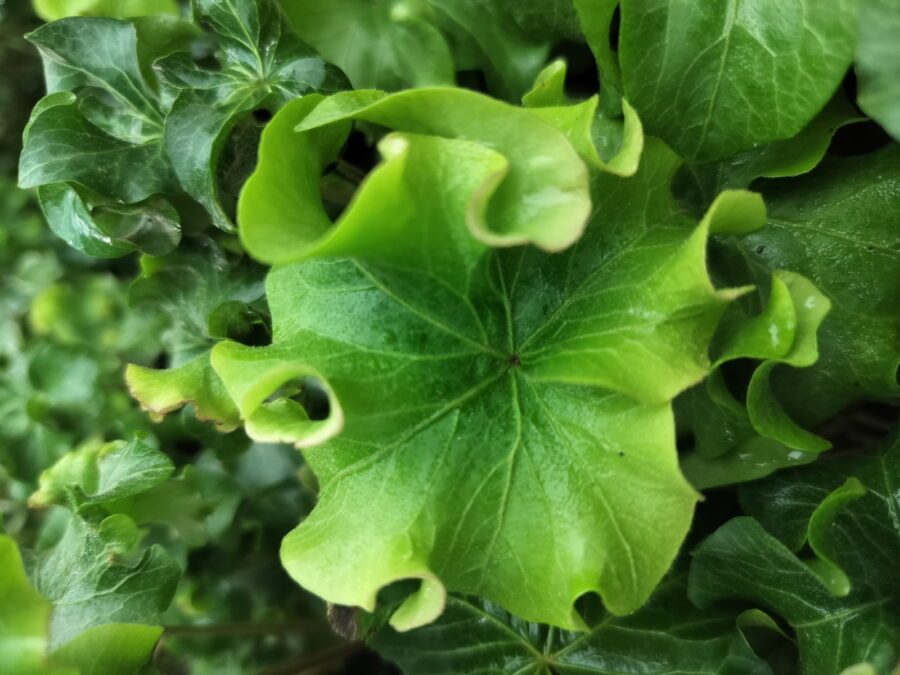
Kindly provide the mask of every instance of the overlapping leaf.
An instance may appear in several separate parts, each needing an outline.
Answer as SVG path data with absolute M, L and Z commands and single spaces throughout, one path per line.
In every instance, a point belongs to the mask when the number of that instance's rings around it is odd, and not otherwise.
M 392 91 L 412 86 L 455 85 L 455 71 L 482 70 L 492 93 L 508 100 L 516 100 L 525 92 L 544 63 L 548 52 L 547 40 L 554 34 L 571 29 L 571 9 L 559 2 L 553 7 L 517 2 L 482 2 L 471 0 L 393 0 L 373 4 L 364 0 L 336 0 L 326 3 L 309 0 L 280 0 L 296 31 L 327 58 L 347 72 L 355 89 L 376 88 Z M 536 15 L 561 13 L 560 20 L 535 31 Z M 517 22 L 528 30 L 519 29 Z
M 3 575 L 0 579 L 0 643 L 0 658 L 5 669 L 17 675 L 88 675 L 106 673 L 118 675 L 136 675 L 144 668 L 161 633 L 161 628 L 141 625 L 109 624 L 90 629 L 63 645 L 51 650 L 47 638 L 51 604 L 35 590 L 27 579 L 20 555 L 14 541 L 5 535 L 0 535 L 0 558 L 3 564 Z
M 177 563 L 159 546 L 151 547 L 132 562 L 119 557 L 131 549 L 134 541 L 131 529 L 120 529 L 123 520 L 105 520 L 98 529 L 77 517 L 72 517 L 60 541 L 37 560 L 32 574 L 36 587 L 53 605 L 50 624 L 51 646 L 58 647 L 92 627 L 113 623 L 153 624 L 171 601 L 180 572 Z
M 790 138 L 757 147 L 719 161 L 685 165 L 676 181 L 675 189 L 680 199 L 701 209 L 710 203 L 722 189 L 748 188 L 756 180 L 762 178 L 787 178 L 809 173 L 823 160 L 835 133 L 845 126 L 865 120 L 842 91 L 838 91 L 825 108 L 801 131 Z
M 166 340 L 171 359 L 169 370 L 154 369 L 132 364 L 126 369 L 126 380 L 132 394 L 144 408 L 158 418 L 188 403 L 194 404 L 197 416 L 205 420 L 213 420 L 223 430 L 233 430 L 239 422 L 237 410 L 210 364 L 210 350 L 217 341 L 225 338 L 242 339 L 259 327 L 268 334 L 265 316 L 260 310 L 264 307 L 263 270 L 250 261 L 230 256 L 213 242 L 205 241 L 163 258 L 143 258 L 143 274 L 132 288 L 131 301 L 135 307 L 155 307 L 166 312 L 173 323 Z
M 29 504 L 36 508 L 61 503 L 86 518 L 96 521 L 104 517 L 125 516 L 112 520 L 125 531 L 152 524 L 168 526 L 179 533 L 189 545 L 199 546 L 207 541 L 211 530 L 218 530 L 227 525 L 234 511 L 238 496 L 234 483 L 225 477 L 197 467 L 187 467 L 174 478 L 175 468 L 168 456 L 139 439 L 127 443 L 120 441 L 106 444 L 89 443 L 68 453 L 40 476 L 40 488 L 29 498 Z
M 70 453 L 41 475 L 39 491 L 29 500 L 35 505 L 46 506 L 58 501 L 76 508 L 84 504 L 100 504 L 142 492 L 154 487 L 169 478 L 174 471 L 174 466 L 164 454 L 140 441 L 136 440 L 129 444 L 122 442 L 103 445 L 92 445 Z
M 306 622 L 315 603 L 280 568 L 276 547 L 288 530 L 280 560 L 294 579 L 332 603 L 379 609 L 373 645 L 409 672 L 601 672 L 798 673 L 837 675 L 892 675 L 898 661 L 896 447 L 879 454 L 854 434 L 858 418 L 881 430 L 898 399 L 897 147 L 869 151 L 884 138 L 861 110 L 896 137 L 891 31 L 896 12 L 886 0 L 729 0 L 713 4 L 676 0 L 193 0 L 194 25 L 171 17 L 65 19 L 35 31 L 49 86 L 26 133 L 21 182 L 37 187 L 50 226 L 81 253 L 106 258 L 144 252 L 129 312 L 122 291 L 132 260 L 92 262 L 61 247 L 51 252 L 30 221 L 1 207 L 0 254 L 0 504 L 6 529 L 33 546 L 23 555 L 47 601 L 26 585 L 17 553 L 0 537 L 0 641 L 0 670 L 102 674 L 143 672 L 154 649 L 159 670 L 263 670 L 300 670 L 311 663 L 297 654 L 335 643 Z M 736 490 L 712 490 L 694 518 L 692 542 L 721 526 L 723 514 L 745 512 L 700 545 L 690 576 L 690 605 L 676 576 L 658 586 L 689 529 L 698 489 L 741 482 L 808 461 Z M 35 0 L 47 13 L 130 16 L 177 7 L 167 0 Z M 150 427 L 122 391 L 121 359 L 132 361 L 127 384 L 155 419 L 187 403 L 229 434 L 183 415 L 169 418 L 141 441 L 104 443 Z M 30 78 L 8 39 L 0 50 L 16 87 L 0 87 L 7 129 L 18 128 Z M 277 3 L 298 33 L 360 85 L 407 92 L 345 92 L 341 74 L 286 30 Z M 3 35 L 18 33 L 29 2 L 4 9 Z M 266 287 L 242 249 L 273 268 Z M 518 108 L 452 86 L 455 82 L 525 106 Z M 187 625 L 156 648 L 162 623 Z M 314 662 L 329 670 L 343 659 L 340 647 Z M 206 239 L 210 223 L 241 234 Z M 695 447 L 676 457 L 675 430 Z M 860 105 L 846 72 L 855 56 Z M 591 47 L 601 79 L 598 99 L 588 52 Z M 219 630 L 248 633 L 235 641 L 212 637 Z M 177 600 L 162 619 L 181 567 Z M 269 441 L 303 446 L 309 467 L 292 449 Z M 643 135 L 642 122 L 675 149 Z M 365 614 L 333 606 L 328 617 Z
M 818 332 L 820 358 L 814 367 L 778 370 L 772 384 L 791 416 L 803 425 L 817 425 L 860 397 L 896 403 L 900 392 L 897 381 L 900 335 L 900 279 L 896 273 L 900 260 L 900 238 L 894 215 L 900 202 L 900 177 L 896 144 L 872 154 L 823 162 L 817 170 L 792 182 L 774 182 L 763 187 L 769 213 L 767 227 L 735 241 L 739 255 L 746 259 L 750 272 L 760 281 L 770 270 L 788 268 L 807 277 L 832 302 L 832 309 Z
M 564 60 L 556 60 L 539 74 L 532 89 L 527 92 L 522 99 L 523 105 L 536 115 L 564 133 L 582 158 L 591 168 L 621 176 L 631 176 L 637 171 L 644 142 L 643 128 L 635 112 L 625 100 L 617 101 L 622 113 L 622 119 L 611 118 L 598 110 L 600 103 L 598 95 L 576 104 L 570 101 L 565 92 L 567 66 Z
M 573 0 L 583 35 L 594 55 L 600 79 L 600 86 L 607 112 L 616 114 L 619 110 L 619 101 L 623 93 L 622 79 L 618 53 L 613 44 L 613 23 L 619 4 L 618 0 Z
M 49 620 L 49 652 L 52 663 L 68 665 L 82 673 L 113 672 L 125 675 L 138 672 L 146 665 L 163 629 L 155 625 L 171 600 L 181 571 L 175 561 L 159 544 L 140 550 L 138 523 L 126 514 L 129 500 L 160 488 L 175 470 L 166 456 L 138 440 L 128 443 L 94 444 L 70 453 L 41 475 L 41 487 L 30 499 L 31 506 L 46 507 L 58 502 L 71 511 L 46 530 L 37 549 L 31 556 L 30 574 L 38 591 L 52 604 Z
M 252 255 L 283 264 L 271 273 L 266 287 L 274 322 L 272 346 L 258 349 L 224 342 L 213 351 L 213 364 L 236 402 L 251 436 L 308 446 L 334 439 L 306 454 L 321 483 L 320 504 L 284 544 L 283 563 L 300 583 L 333 602 L 372 608 L 379 588 L 404 577 L 421 578 L 422 586 L 393 616 L 394 625 L 404 629 L 432 621 L 443 609 L 445 589 L 481 593 L 524 617 L 571 628 L 582 625 L 571 604 L 584 592 L 597 591 L 611 611 L 622 614 L 640 606 L 667 568 L 686 532 L 695 498 L 675 463 L 670 398 L 706 374 L 706 345 L 731 293 L 714 291 L 705 270 L 705 245 L 709 228 L 737 230 L 759 225 L 760 203 L 749 193 L 726 194 L 698 227 L 677 213 L 668 191 L 678 161 L 659 143 L 647 148 L 640 173 L 630 180 L 598 173 L 596 215 L 588 227 L 588 171 L 564 135 L 530 113 L 461 90 L 437 89 L 395 94 L 355 92 L 320 101 L 309 97 L 285 108 L 264 132 L 259 168 L 244 190 L 240 210 L 241 234 Z M 336 225 L 329 220 L 318 197 L 318 179 L 348 132 L 348 119 L 371 121 L 396 130 L 379 143 L 384 162 L 373 171 Z M 313 419 L 289 393 L 314 379 L 330 398 L 330 414 Z M 535 248 L 499 248 L 529 241 L 564 254 L 550 255 Z M 535 548 L 535 537 L 553 544 Z
M 856 71 L 859 82 L 858 104 L 869 115 L 883 126 L 896 140 L 900 140 L 900 64 L 900 48 L 894 38 L 900 28 L 900 6 L 890 0 L 861 0 L 859 14 L 859 38 L 856 55 Z
M 781 430 L 761 428 L 729 390 L 721 373 L 715 373 L 705 385 L 683 396 L 680 409 L 696 436 L 696 451 L 685 459 L 684 468 L 699 487 L 757 478 L 785 465 L 810 462 L 827 444 L 800 430 L 790 419 L 808 426 L 819 425 L 850 404 L 864 397 L 896 402 L 900 306 L 896 303 L 897 236 L 891 215 L 897 198 L 895 162 L 896 148 L 887 148 L 863 158 L 831 159 L 799 182 L 773 181 L 762 186 L 769 199 L 769 225 L 763 230 L 727 241 L 718 251 L 725 279 L 753 279 L 762 286 L 771 270 L 786 266 L 806 274 L 832 302 L 821 298 L 810 308 L 795 300 L 795 316 L 823 321 L 817 331 L 806 331 L 805 355 L 797 351 L 799 369 L 780 368 L 772 372 L 757 404 L 764 402 L 771 412 L 780 400 L 787 409 L 777 413 Z M 750 322 L 760 328 L 761 347 L 766 341 L 765 331 L 777 331 L 782 338 L 786 334 L 777 320 L 787 318 L 771 302 L 765 311 Z M 742 357 L 777 358 L 778 346 L 774 340 L 769 349 Z M 820 311 L 826 302 L 833 307 L 826 317 Z M 752 407 L 752 381 L 747 403 Z
M 435 624 L 409 633 L 399 634 L 389 628 L 383 628 L 370 640 L 379 651 L 398 663 L 408 675 L 438 675 L 458 673 L 541 675 L 591 673 L 616 675 L 635 672 L 636 655 L 640 654 L 640 672 L 658 674 L 678 672 L 725 675 L 771 675 L 770 667 L 754 653 L 736 626 L 736 613 L 726 610 L 701 611 L 687 601 L 684 578 L 673 578 L 663 582 L 649 602 L 639 611 L 627 617 L 603 616 L 587 633 L 571 633 L 522 621 L 493 604 L 470 598 L 449 598 L 446 612 Z
M 19 165 L 19 184 L 23 187 L 38 187 L 44 213 L 56 233 L 73 247 L 98 257 L 116 257 L 137 249 L 157 254 L 171 250 L 180 240 L 180 220 L 176 211 L 159 195 L 177 191 L 177 183 L 164 155 L 162 136 L 164 116 L 161 105 L 141 63 L 137 27 L 132 23 L 106 18 L 70 18 L 45 25 L 28 37 L 40 49 L 44 62 L 48 94 L 36 107 L 24 135 L 24 146 Z
M 788 415 L 772 391 L 771 379 L 780 363 L 794 367 L 809 367 L 817 361 L 816 331 L 830 309 L 830 302 L 805 278 L 789 272 L 777 272 L 772 276 L 769 299 L 764 310 L 757 315 L 748 318 L 736 304 L 720 326 L 715 345 L 715 369 L 705 383 L 685 393 L 679 400 L 676 408 L 695 436 L 694 449 L 682 460 L 682 467 L 695 486 L 701 488 L 758 478 L 784 466 L 812 461 L 817 454 L 829 448 L 830 443 L 797 425 Z M 736 359 L 752 359 L 763 361 L 754 369 L 742 402 L 730 392 L 720 366 Z
M 107 624 L 91 628 L 59 647 L 52 653 L 51 662 L 72 669 L 80 675 L 99 675 L 103 674 L 128 675 L 140 675 L 145 672 L 162 633 L 162 627 L 125 623 L 120 624 Z
M 165 455 L 138 440 L 100 445 L 90 445 L 65 456 L 41 476 L 41 487 L 30 499 L 31 506 L 46 507 L 57 502 L 72 512 L 61 521 L 62 533 L 47 532 L 33 557 L 31 575 L 38 590 L 53 604 L 48 628 L 53 662 L 77 667 L 79 672 L 137 673 L 147 663 L 163 629 L 155 625 L 171 600 L 181 571 L 175 561 L 159 544 L 140 550 L 138 525 L 121 506 L 140 495 L 150 493 L 168 480 L 175 468 Z
M 414 86 L 452 85 L 455 81 L 455 69 L 450 49 L 445 38 L 429 19 L 434 18 L 424 3 L 373 3 L 357 0 L 336 0 L 327 4 L 307 0 L 281 0 L 281 5 L 299 35 L 347 73 L 355 88 L 375 87 L 391 90 Z
M 837 88 L 853 58 L 856 41 L 856 3 L 850 0 L 806 0 L 790 3 L 774 3 L 762 0 L 697 3 L 690 0 L 624 0 L 621 4 L 622 21 L 618 56 L 621 64 L 622 92 L 638 111 L 648 130 L 666 140 L 679 154 L 694 161 L 723 158 L 768 142 L 793 137 L 819 112 Z M 584 5 L 598 4 L 598 0 L 580 0 Z M 611 12 L 612 3 L 599 2 Z
M 324 61 L 285 27 L 278 7 L 268 0 L 237 0 L 227 3 L 210 0 L 194 1 L 196 19 L 212 27 L 220 42 L 220 62 L 217 69 L 204 69 L 195 64 L 191 54 L 184 52 L 174 54 L 158 62 L 155 67 L 164 82 L 164 96 L 171 100 L 171 108 L 165 120 L 165 146 L 174 171 L 184 189 L 205 207 L 217 226 L 226 230 L 233 230 L 233 204 L 223 199 L 220 177 L 219 160 L 231 132 L 252 111 L 259 109 L 273 112 L 288 100 L 312 91 L 331 92 L 342 88 L 344 82 L 342 74 Z M 253 151 L 249 157 L 238 157 L 235 161 L 249 163 L 249 167 L 239 168 L 244 178 L 252 167 Z
M 898 445 L 895 439 L 888 449 L 876 453 L 827 456 L 811 466 L 787 470 L 766 481 L 744 488 L 740 498 L 746 510 L 760 521 L 747 517 L 731 520 L 698 548 L 690 576 L 690 597 L 704 608 L 723 598 L 743 597 L 777 611 L 797 632 L 803 673 L 837 672 L 860 663 L 868 663 L 875 673 L 891 674 L 900 659 L 900 620 L 896 563 L 900 550 L 900 529 L 897 518 Z M 819 561 L 802 561 L 795 553 L 807 538 Z M 848 476 L 858 477 L 859 483 L 845 482 Z
M 30 37 L 44 56 L 49 95 L 37 106 L 25 135 L 25 148 L 20 163 L 20 184 L 24 187 L 40 186 L 42 208 L 55 232 L 71 245 L 95 257 L 116 257 L 137 249 L 157 256 L 171 251 L 180 239 L 180 214 L 166 201 L 183 189 L 206 208 L 217 227 L 234 229 L 226 182 L 241 182 L 252 167 L 252 156 L 238 151 L 227 169 L 218 165 L 234 127 L 243 124 L 252 136 L 254 125 L 246 121 L 250 112 L 259 108 L 274 110 L 285 101 L 312 90 L 333 91 L 342 86 L 343 77 L 289 32 L 283 34 L 280 11 L 267 0 L 240 0 L 236 3 L 195 2 L 196 19 L 212 26 L 221 44 L 221 62 L 217 69 L 201 69 L 184 49 L 196 31 L 189 24 L 157 17 L 128 22 L 96 18 L 63 19 L 35 31 Z M 103 55 L 92 51 L 96 44 L 105 45 Z
M 66 675 L 66 671 L 61 669 L 51 669 L 46 662 L 47 636 L 47 626 L 50 610 L 49 603 L 29 584 L 16 543 L 8 536 L 0 534 L 0 563 L 3 573 L 0 577 L 0 661 L 8 670 L 25 675 Z

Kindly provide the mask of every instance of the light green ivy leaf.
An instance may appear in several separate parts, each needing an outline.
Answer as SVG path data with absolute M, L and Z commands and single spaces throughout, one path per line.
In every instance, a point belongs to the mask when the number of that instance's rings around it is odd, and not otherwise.
M 202 421 L 213 421 L 222 432 L 232 431 L 239 426 L 239 417 L 236 407 L 210 364 L 208 352 L 182 365 L 168 369 L 156 369 L 130 364 L 126 370 L 126 380 L 130 393 L 151 416 L 155 421 L 159 421 L 166 415 L 188 404 L 193 405 L 197 418 Z
M 52 661 L 61 665 L 77 669 L 78 675 L 139 675 L 145 673 L 163 631 L 163 627 L 123 623 L 102 625 L 88 629 L 53 652 Z
M 7 671 L 19 675 L 75 675 L 70 670 L 50 666 L 46 660 L 48 624 L 51 606 L 29 583 L 17 545 L 10 537 L 0 534 L 0 568 L 3 572 L 0 576 L 0 662 Z
M 90 443 L 67 453 L 41 475 L 39 489 L 28 499 L 29 506 L 41 508 L 56 504 L 63 505 L 120 541 L 116 547 L 127 553 L 140 537 L 137 526 L 158 525 L 171 527 L 192 546 L 204 544 L 220 524 L 230 522 L 238 497 L 236 485 L 226 475 L 192 466 L 186 467 L 175 476 L 175 467 L 166 454 L 139 439 L 130 442 Z
M 843 597 L 850 593 L 852 586 L 849 578 L 836 560 L 836 554 L 832 552 L 833 545 L 832 538 L 833 528 L 837 527 L 836 520 L 847 503 L 865 496 L 866 488 L 857 479 L 851 477 L 841 486 L 830 493 L 815 510 L 810 517 L 808 528 L 807 541 L 817 557 L 806 563 L 815 571 L 835 596 Z
M 39 490 L 30 497 L 29 503 L 34 506 L 47 506 L 53 503 L 70 504 L 75 507 L 85 504 L 99 504 L 129 496 L 148 490 L 165 481 L 174 473 L 175 468 L 168 456 L 138 439 L 129 442 L 119 441 L 106 444 L 91 444 L 68 453 L 40 476 Z
M 171 326 L 165 341 L 171 360 L 169 369 L 154 369 L 130 363 L 126 370 L 126 381 L 133 397 L 157 420 L 188 403 L 193 404 L 197 418 L 214 421 L 222 431 L 230 431 L 238 426 L 239 419 L 236 407 L 209 363 L 210 349 L 222 338 L 245 339 L 255 331 L 262 331 L 268 337 L 264 306 L 263 269 L 247 259 L 234 256 L 210 240 L 199 240 L 177 252 L 163 258 L 143 257 L 142 262 L 143 273 L 131 288 L 130 301 L 135 308 L 154 307 L 170 316 Z
M 522 99 L 523 105 L 541 119 L 563 132 L 581 157 L 592 169 L 609 172 L 624 177 L 633 175 L 637 170 L 644 143 L 643 129 L 637 115 L 625 100 L 620 101 L 624 119 L 620 121 L 609 118 L 602 113 L 598 113 L 599 97 L 595 96 L 576 104 L 570 102 L 565 93 L 566 63 L 560 59 L 546 67 L 538 76 L 533 87 Z
M 770 381 L 776 368 L 781 364 L 797 368 L 809 367 L 818 360 L 816 332 L 832 305 L 807 279 L 794 273 L 778 271 L 772 275 L 767 303 L 760 314 L 748 316 L 739 304 L 733 305 L 722 322 L 713 345 L 715 356 L 714 369 L 708 381 L 682 394 L 675 407 L 696 438 L 692 450 L 682 458 L 682 468 L 693 484 L 700 489 L 758 478 L 784 466 L 812 461 L 816 455 L 830 448 L 830 443 L 799 426 L 785 411 L 771 387 Z M 743 400 L 739 400 L 730 392 L 720 366 L 739 359 L 751 359 L 761 361 L 755 366 Z
M 122 18 L 128 18 L 158 14 L 178 15 L 178 0 L 31 0 L 35 10 L 39 17 L 48 22 L 72 16 L 104 16 Z
M 335 250 L 343 236 L 329 234 L 332 223 L 318 204 L 318 178 L 340 149 L 353 119 L 376 123 L 400 131 L 469 140 L 445 145 L 475 174 L 479 191 L 462 218 L 468 227 L 458 244 L 467 260 L 465 274 L 484 244 L 508 246 L 532 242 L 548 250 L 562 250 L 580 237 L 591 208 L 588 170 L 561 133 L 537 118 L 534 114 L 469 91 L 448 88 L 414 90 L 391 95 L 373 91 L 354 91 L 323 99 L 307 97 L 279 117 L 277 131 L 266 133 L 260 148 L 261 167 L 247 183 L 240 203 L 241 239 L 251 254 L 269 263 L 284 263 L 304 258 L 317 248 Z M 401 172 L 408 144 L 402 137 L 381 143 L 382 152 L 399 158 L 392 169 L 386 165 L 368 178 L 369 183 L 395 182 L 391 174 Z M 262 198 L 272 188 L 293 201 L 299 226 L 289 229 L 284 226 L 286 203 Z M 318 134 L 293 134 L 293 127 L 300 124 L 306 129 L 323 128 Z M 285 147 L 281 140 L 286 136 L 296 141 Z M 441 141 L 423 139 L 423 143 L 437 144 Z M 392 208 L 404 208 L 396 199 Z M 300 188 L 290 189 L 296 181 Z
M 202 546 L 230 524 L 240 500 L 240 495 L 233 479 L 226 474 L 189 465 L 183 469 L 177 477 L 159 484 L 149 490 L 124 497 L 103 504 L 109 511 L 125 515 L 139 525 L 163 525 L 171 528 L 191 547 Z
M 574 629 L 584 627 L 572 603 L 585 592 L 598 592 L 611 612 L 621 615 L 640 607 L 668 568 L 689 525 L 696 495 L 677 471 L 670 399 L 706 374 L 708 341 L 727 302 L 742 291 L 715 291 L 705 268 L 707 233 L 756 227 L 763 211 L 757 196 L 727 193 L 699 225 L 679 214 L 670 197 L 670 181 L 679 161 L 660 143 L 649 144 L 635 178 L 596 174 L 596 216 L 585 231 L 588 210 L 587 169 L 564 135 L 529 113 L 467 91 L 440 89 L 400 93 L 354 92 L 319 101 L 308 97 L 283 109 L 263 133 L 260 164 L 241 198 L 242 237 L 252 255 L 279 264 L 268 277 L 267 292 L 273 317 L 273 344 L 259 349 L 224 341 L 211 357 L 253 438 L 322 446 L 305 453 L 321 484 L 319 506 L 284 542 L 282 561 L 295 580 L 331 602 L 373 609 L 379 589 L 401 578 L 421 579 L 421 587 L 394 613 L 391 623 L 402 631 L 434 620 L 443 609 L 446 590 L 479 593 L 524 617 Z M 318 196 L 319 175 L 342 143 L 352 117 L 397 128 L 379 144 L 384 160 L 367 178 L 336 225 L 329 220 Z M 329 415 L 313 416 L 292 394 L 314 382 L 330 397 Z M 558 254 L 508 245 L 531 239 Z

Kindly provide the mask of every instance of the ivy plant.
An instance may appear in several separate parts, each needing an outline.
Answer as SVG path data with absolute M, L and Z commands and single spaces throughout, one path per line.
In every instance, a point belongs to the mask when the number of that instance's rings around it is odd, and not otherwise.
M 900 596 L 895 569 L 900 547 L 896 406 L 900 400 L 900 169 L 896 7 L 886 0 L 383 0 L 33 1 L 8 24 L 43 70 L 46 94 L 32 101 L 2 76 L 2 100 L 16 100 L 21 139 L 3 140 L 0 167 L 19 165 L 0 201 L 0 670 L 27 674 L 266 673 L 692 673 L 740 675 L 895 675 L 900 664 Z

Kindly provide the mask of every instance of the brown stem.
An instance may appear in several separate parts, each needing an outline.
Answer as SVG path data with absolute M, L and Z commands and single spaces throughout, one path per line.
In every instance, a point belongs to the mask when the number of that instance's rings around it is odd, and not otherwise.
M 179 625 L 165 627 L 163 637 L 200 636 L 249 636 L 299 632 L 318 625 L 318 622 L 307 621 L 305 622 L 283 623 L 251 623 Z
M 359 642 L 352 642 L 337 645 L 312 654 L 296 656 L 261 671 L 258 675 L 306 675 L 316 672 L 320 669 L 344 659 L 362 648 L 363 644 Z

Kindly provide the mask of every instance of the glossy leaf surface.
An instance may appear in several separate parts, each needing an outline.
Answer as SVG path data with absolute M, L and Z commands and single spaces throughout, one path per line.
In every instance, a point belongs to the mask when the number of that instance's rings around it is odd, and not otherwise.
M 801 130 L 829 100 L 852 61 L 855 45 L 856 3 L 852 0 L 802 0 L 790 3 L 756 0 L 698 3 L 691 0 L 624 0 L 621 5 L 622 20 L 619 51 L 624 94 L 638 111 L 649 131 L 660 136 L 684 157 L 694 160 L 718 159 L 775 140 L 789 138 Z
M 741 499 L 747 511 L 759 520 L 747 517 L 731 520 L 698 548 L 691 571 L 690 597 L 703 607 L 723 598 L 741 596 L 774 609 L 797 630 L 803 673 L 837 672 L 861 662 L 869 663 L 877 673 L 890 673 L 900 658 L 897 648 L 900 631 L 896 561 L 900 544 L 897 516 L 898 445 L 895 440 L 888 449 L 867 455 L 851 454 L 824 458 L 812 466 L 787 470 L 768 480 L 743 488 Z M 827 552 L 828 565 L 836 565 L 850 587 L 823 582 L 818 569 L 795 556 L 807 536 L 816 553 Z M 855 487 L 852 501 L 832 505 L 847 475 L 856 477 L 865 488 L 864 495 Z M 822 509 L 834 509 L 823 519 Z
M 732 231 L 760 225 L 761 207 L 749 193 L 728 193 L 698 226 L 675 211 L 667 187 L 679 162 L 659 143 L 646 148 L 641 171 L 632 180 L 598 174 L 596 216 L 575 247 L 553 256 L 532 248 L 490 249 L 526 231 L 550 249 L 562 248 L 581 229 L 586 188 L 531 195 L 536 175 L 516 175 L 536 159 L 506 139 L 515 128 L 534 129 L 530 142 L 541 148 L 540 165 L 557 182 L 588 173 L 564 136 L 525 112 L 447 88 L 393 95 L 359 92 L 321 101 L 306 99 L 284 109 L 265 131 L 260 166 L 241 199 L 242 237 L 253 255 L 272 260 L 310 259 L 274 269 L 266 286 L 274 321 L 272 346 L 256 349 L 225 342 L 214 349 L 213 361 L 253 437 L 311 446 L 340 435 L 306 454 L 321 483 L 320 506 L 285 542 L 282 560 L 295 579 L 332 602 L 373 608 L 378 589 L 402 577 L 422 578 L 422 587 L 395 612 L 392 624 L 402 629 L 426 623 L 442 612 L 445 589 L 482 593 L 525 617 L 573 628 L 582 625 L 571 604 L 583 593 L 596 590 L 615 614 L 638 608 L 666 569 L 686 530 L 695 496 L 676 470 L 669 399 L 706 372 L 706 344 L 732 292 L 715 291 L 705 270 L 705 245 L 709 229 Z M 400 127 L 379 144 L 384 159 L 334 226 L 314 194 L 318 174 L 347 129 L 348 115 Z M 286 386 L 317 381 L 331 400 L 327 418 L 311 418 Z M 474 137 L 463 112 L 483 109 L 498 120 Z M 485 212 L 501 224 L 503 239 L 475 219 Z M 523 580 L 538 573 L 548 582 L 522 594 Z M 521 534 L 525 530 L 555 545 L 537 550 Z M 442 101 L 445 114 L 437 120 L 431 101 Z M 306 176 L 306 184 L 279 179 Z M 644 429 L 639 440 L 627 430 Z
M 246 124 L 250 112 L 259 109 L 271 113 L 288 100 L 312 91 L 334 92 L 343 85 L 343 76 L 288 30 L 276 5 L 268 0 L 238 0 L 226 3 L 203 0 L 194 3 L 195 18 L 211 26 L 219 40 L 222 57 L 215 70 L 197 66 L 189 53 L 179 52 L 157 62 L 154 67 L 163 79 L 165 97 L 174 99 L 165 122 L 165 147 L 174 171 L 184 189 L 207 209 L 216 225 L 225 230 L 233 231 L 233 204 L 222 198 L 219 171 L 219 160 L 231 132 L 243 120 Z
M 900 48 L 894 38 L 900 28 L 900 7 L 889 0 L 860 0 L 860 32 L 856 58 L 856 70 L 859 81 L 859 105 L 868 114 L 877 121 L 896 139 L 900 138 L 900 69 Z
M 737 628 L 735 616 L 727 611 L 701 612 L 687 601 L 683 578 L 665 580 L 643 610 L 627 617 L 605 616 L 586 633 L 571 633 L 524 622 L 493 604 L 451 596 L 445 615 L 433 625 L 403 635 L 385 627 L 374 636 L 373 643 L 382 653 L 392 658 L 410 675 L 462 673 L 535 675 L 593 673 L 615 675 L 635 672 L 634 653 L 642 653 L 641 672 L 656 674 L 682 672 L 736 675 L 770 675 L 769 665 L 755 655 Z

